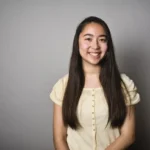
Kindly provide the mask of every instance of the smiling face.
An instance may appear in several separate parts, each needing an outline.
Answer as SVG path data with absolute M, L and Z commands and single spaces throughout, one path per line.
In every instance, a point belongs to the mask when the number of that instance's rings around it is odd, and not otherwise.
M 107 39 L 106 34 L 103 28 L 100 24 L 96 23 L 90 23 L 86 25 L 82 31 L 79 36 L 79 51 L 82 58 L 82 61 L 83 65 L 87 64 L 87 63 L 91 65 L 98 65 L 98 64 L 103 57 L 104 57 L 107 50 Z

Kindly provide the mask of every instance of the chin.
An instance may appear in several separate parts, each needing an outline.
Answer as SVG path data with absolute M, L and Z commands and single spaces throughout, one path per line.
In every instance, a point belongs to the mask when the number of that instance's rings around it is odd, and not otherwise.
M 95 61 L 87 61 L 89 64 L 94 65 L 99 65 L 99 64 L 101 60 L 97 61 L 93 62 Z
M 101 61 L 103 58 L 102 56 L 102 58 L 95 60 L 91 59 L 83 58 L 84 63 L 92 65 L 99 65 Z

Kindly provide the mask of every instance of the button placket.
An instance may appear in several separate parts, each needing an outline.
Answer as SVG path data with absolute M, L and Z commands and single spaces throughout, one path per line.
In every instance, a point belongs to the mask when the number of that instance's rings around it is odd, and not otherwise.
M 95 141 L 96 143 L 95 138 L 96 131 L 95 124 L 95 91 L 93 88 L 92 93 L 92 126 L 93 140 L 93 149 L 95 150 L 96 148 L 96 144 Z

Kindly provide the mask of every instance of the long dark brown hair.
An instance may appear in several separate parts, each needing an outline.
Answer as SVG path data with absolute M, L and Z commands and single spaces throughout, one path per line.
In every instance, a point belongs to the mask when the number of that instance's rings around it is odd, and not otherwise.
M 79 36 L 80 34 L 83 30 L 86 25 L 93 22 L 99 24 L 103 27 L 106 34 L 107 40 L 107 44 L 108 48 L 105 57 L 100 61 L 99 65 L 101 68 L 99 79 L 103 88 L 104 93 L 106 98 L 109 110 L 109 115 L 107 125 L 110 121 L 112 128 L 119 127 L 119 128 L 122 126 L 126 116 L 127 110 L 126 112 L 125 98 L 124 91 L 123 93 L 122 86 L 121 82 L 122 83 L 128 93 L 127 89 L 121 78 L 115 58 L 114 49 L 110 31 L 106 23 L 101 19 L 97 17 L 91 16 L 89 17 L 84 19 L 77 27 L 73 42 L 72 54 L 71 55 L 69 70 L 68 82 L 67 83 L 66 88 L 63 99 L 62 112 L 63 119 L 64 123 L 65 126 L 69 126 L 73 129 L 77 129 L 81 126 L 77 116 L 77 108 L 80 97 L 84 86 L 85 80 L 84 72 L 82 66 L 82 59 L 79 52 Z

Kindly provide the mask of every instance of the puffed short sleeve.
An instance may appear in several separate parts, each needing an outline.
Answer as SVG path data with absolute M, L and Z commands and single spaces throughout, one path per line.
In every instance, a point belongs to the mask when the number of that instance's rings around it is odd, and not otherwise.
M 63 89 L 63 83 L 62 79 L 59 79 L 55 84 L 53 87 L 51 92 L 50 93 L 50 99 L 55 103 L 61 106 L 62 105 L 63 97 L 63 91 L 64 87 Z
M 131 79 L 125 74 L 121 74 L 122 79 L 126 86 L 129 93 L 129 95 L 125 92 L 126 100 L 126 105 L 132 105 L 137 104 L 140 100 L 140 95 L 137 90 L 137 88 L 134 83 L 132 79 Z M 130 104 L 130 101 L 129 96 L 130 94 L 131 102 Z

